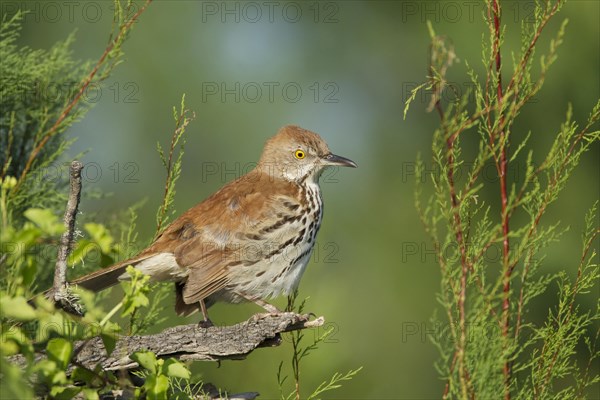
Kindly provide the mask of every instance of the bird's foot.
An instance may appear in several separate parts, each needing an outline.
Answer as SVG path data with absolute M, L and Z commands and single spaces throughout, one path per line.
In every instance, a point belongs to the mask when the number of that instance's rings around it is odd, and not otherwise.
M 206 329 L 214 326 L 213 322 L 209 319 L 203 319 L 205 320 L 201 320 L 198 324 L 199 327 Z

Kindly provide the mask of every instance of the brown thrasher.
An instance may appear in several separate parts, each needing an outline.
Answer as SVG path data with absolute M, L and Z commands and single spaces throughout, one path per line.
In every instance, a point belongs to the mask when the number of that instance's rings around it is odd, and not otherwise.
M 100 291 L 129 277 L 125 270 L 130 265 L 150 276 L 152 281 L 173 281 L 176 287 L 176 313 L 186 315 L 200 308 L 204 318 L 204 325 L 211 325 L 206 309 L 217 300 L 235 303 L 246 300 L 255 302 L 269 312 L 279 312 L 276 308 L 263 300 L 282 294 L 288 294 L 296 288 L 310 258 L 323 215 L 321 191 L 317 180 L 326 166 L 358 166 L 349 159 L 332 154 L 324 140 L 316 133 L 294 126 L 284 126 L 275 136 L 268 140 L 256 168 L 245 175 L 229 183 L 207 199 L 190 209 L 170 224 L 150 246 L 134 257 L 112 266 L 91 273 L 70 282 L 89 290 Z

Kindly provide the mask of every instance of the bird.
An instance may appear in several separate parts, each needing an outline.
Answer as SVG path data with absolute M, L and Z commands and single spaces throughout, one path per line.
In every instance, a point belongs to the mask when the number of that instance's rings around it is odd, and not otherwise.
M 225 185 L 219 190 L 181 215 L 166 227 L 150 245 L 134 257 L 75 279 L 70 284 L 96 292 L 103 290 L 129 278 L 126 268 L 131 265 L 157 282 L 173 282 L 175 286 L 175 312 L 184 316 L 200 310 L 203 318 L 199 324 L 206 327 L 212 326 L 207 309 L 217 301 L 236 303 L 247 301 L 254 302 L 270 313 L 279 313 L 278 309 L 266 300 L 282 295 L 288 295 L 296 289 L 310 259 L 323 216 L 323 206 L 319 178 L 325 168 L 339 166 L 356 168 L 357 164 L 350 159 L 333 154 L 324 140 L 316 133 L 294 125 L 286 125 L 266 142 L 260 158 L 254 169 Z

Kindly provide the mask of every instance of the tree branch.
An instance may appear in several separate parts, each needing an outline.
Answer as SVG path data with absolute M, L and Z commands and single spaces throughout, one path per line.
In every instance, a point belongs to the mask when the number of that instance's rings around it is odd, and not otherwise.
M 80 200 L 81 190 L 82 185 L 81 176 L 83 165 L 80 161 L 74 160 L 70 166 L 70 192 L 63 220 L 65 227 L 65 232 L 62 234 L 56 262 L 52 293 L 54 301 L 59 304 L 63 309 L 66 304 L 71 305 L 75 303 L 67 300 L 68 294 L 66 290 L 67 284 L 66 280 L 67 260 L 69 254 L 71 250 L 74 234 L 76 217 Z M 78 315 L 82 315 L 79 311 Z
M 322 326 L 325 321 L 323 316 L 310 321 L 310 316 L 288 312 L 277 314 L 256 314 L 247 321 L 230 326 L 215 326 L 208 328 L 202 328 L 195 324 L 176 326 L 165 330 L 157 334 L 138 336 L 119 336 L 114 349 L 109 355 L 100 336 L 74 343 L 74 357 L 71 361 L 70 370 L 79 365 L 92 370 L 99 364 L 104 371 L 126 370 L 138 368 L 138 364 L 128 357 L 133 353 L 140 350 L 148 350 L 154 352 L 158 358 L 175 358 L 180 360 L 215 361 L 230 359 L 238 360 L 243 359 L 258 347 L 269 347 L 278 346 L 281 342 L 280 334 L 284 332 Z M 11 362 L 21 366 L 27 365 L 26 358 L 19 354 L 10 358 Z M 36 363 L 48 356 L 44 352 L 38 352 L 36 356 Z

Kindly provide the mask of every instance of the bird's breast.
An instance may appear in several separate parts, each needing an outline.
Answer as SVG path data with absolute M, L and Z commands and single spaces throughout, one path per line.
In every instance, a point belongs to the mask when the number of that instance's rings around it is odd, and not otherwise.
M 245 258 L 254 261 L 247 261 L 247 265 L 243 265 L 232 267 L 230 272 L 231 280 L 230 290 L 242 293 L 250 297 L 267 298 L 289 293 L 297 287 L 305 269 L 310 260 L 316 241 L 316 236 L 320 226 L 323 214 L 322 201 L 318 184 L 308 184 L 301 189 L 300 205 L 295 215 L 284 217 L 278 222 L 271 223 L 269 227 L 278 226 L 274 229 L 266 228 L 261 234 L 261 239 L 247 244 L 246 252 L 251 256 Z

